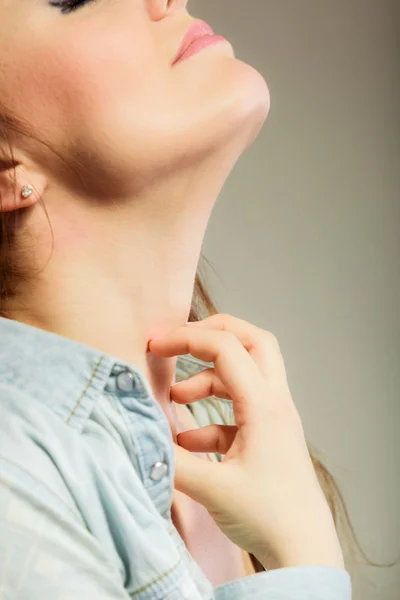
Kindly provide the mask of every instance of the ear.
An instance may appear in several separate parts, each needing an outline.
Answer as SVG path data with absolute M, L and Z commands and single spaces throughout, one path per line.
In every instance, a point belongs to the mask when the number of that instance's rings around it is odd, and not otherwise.
M 30 169 L 28 170 L 21 165 L 12 166 L 8 163 L 6 167 L 0 161 L 0 212 L 7 212 L 34 205 L 42 196 L 47 186 L 47 181 L 45 176 L 38 172 Z M 25 185 L 31 185 L 33 189 L 32 194 L 25 198 L 22 196 L 22 190 Z

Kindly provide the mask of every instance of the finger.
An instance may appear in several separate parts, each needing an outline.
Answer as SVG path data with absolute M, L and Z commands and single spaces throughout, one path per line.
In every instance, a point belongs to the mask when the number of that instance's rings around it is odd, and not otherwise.
M 231 447 L 238 431 L 238 426 L 218 425 L 214 424 L 197 429 L 186 431 L 178 434 L 178 443 L 180 447 L 183 447 L 189 451 L 203 453 L 213 453 L 226 454 Z
M 223 399 L 232 400 L 225 386 L 215 372 L 215 368 L 208 368 L 185 380 L 175 384 L 170 387 L 170 399 L 179 404 L 188 404 L 200 399 L 206 398 L 212 396 Z
M 246 321 L 228 314 L 222 314 L 218 313 L 200 321 L 192 322 L 186 325 L 190 328 L 203 329 L 211 329 L 231 332 L 236 336 L 255 361 L 263 375 L 267 379 L 287 382 L 287 375 L 285 366 L 278 340 L 273 334 Z
M 216 374 L 225 386 L 232 400 L 236 424 L 240 427 L 246 424 L 253 423 L 257 424 L 260 412 L 265 409 L 265 381 L 259 369 L 252 358 L 235 335 L 228 332 L 187 327 L 183 326 L 175 329 L 168 337 L 154 340 L 149 343 L 150 351 L 157 356 L 166 357 L 189 354 L 206 362 L 213 362 Z
M 221 500 L 223 498 L 223 491 L 221 488 L 221 478 L 220 471 L 221 465 L 195 456 L 185 449 L 174 443 L 175 459 L 175 468 L 174 485 L 177 490 L 187 495 L 207 508 L 212 506 L 220 489 Z

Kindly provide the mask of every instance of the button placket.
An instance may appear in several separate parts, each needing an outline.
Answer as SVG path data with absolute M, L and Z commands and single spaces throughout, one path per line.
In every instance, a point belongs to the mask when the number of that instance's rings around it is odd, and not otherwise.
M 114 365 L 109 392 L 115 394 L 124 410 L 126 422 L 136 449 L 137 464 L 143 482 L 153 502 L 161 515 L 171 507 L 173 488 L 172 469 L 173 452 L 171 448 L 173 440 L 169 426 L 161 409 L 151 392 L 146 382 L 141 380 L 141 376 L 126 365 Z

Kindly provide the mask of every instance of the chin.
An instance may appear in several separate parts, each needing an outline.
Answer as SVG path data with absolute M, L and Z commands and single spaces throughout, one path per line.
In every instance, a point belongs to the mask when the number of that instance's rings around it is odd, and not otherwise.
M 223 79 L 223 87 L 219 87 L 219 106 L 214 116 L 219 116 L 218 121 L 214 123 L 214 132 L 218 131 L 222 139 L 229 140 L 235 145 L 237 150 L 243 152 L 247 150 L 256 139 L 266 120 L 270 110 L 271 100 L 268 85 L 262 74 L 250 65 L 238 59 L 224 60 L 225 64 Z

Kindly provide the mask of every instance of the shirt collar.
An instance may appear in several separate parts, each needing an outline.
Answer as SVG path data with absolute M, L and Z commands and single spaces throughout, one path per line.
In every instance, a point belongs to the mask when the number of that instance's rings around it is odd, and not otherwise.
M 42 329 L 13 320 L 0 317 L 0 385 L 5 384 L 45 405 L 60 416 L 63 420 L 74 428 L 81 429 L 100 395 L 113 376 L 124 370 L 129 370 L 135 378 L 135 394 L 153 396 L 151 387 L 143 372 L 134 365 L 76 341 Z M 194 375 L 213 363 L 205 363 L 189 355 L 185 355 L 177 357 L 176 382 L 180 381 L 188 375 Z

